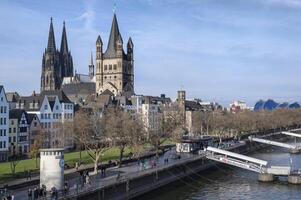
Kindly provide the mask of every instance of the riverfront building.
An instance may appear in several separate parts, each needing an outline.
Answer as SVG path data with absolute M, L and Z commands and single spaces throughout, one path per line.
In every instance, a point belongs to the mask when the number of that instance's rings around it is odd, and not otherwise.
M 9 111 L 9 149 L 10 155 L 28 155 L 29 151 L 29 131 L 28 118 L 27 114 L 25 110 L 19 109 L 13 109 Z
M 45 140 L 46 146 L 51 147 L 56 147 L 60 146 L 71 147 L 72 143 L 69 133 L 66 138 L 64 126 L 73 121 L 74 115 L 74 105 L 62 91 L 57 91 L 45 91 L 40 94 L 33 93 L 31 96 L 21 97 L 17 105 L 17 108 L 26 110 L 30 114 L 36 114 L 40 123 L 42 131 L 46 132 L 47 140 Z
M 8 133 L 9 111 L 9 104 L 7 100 L 5 91 L 3 86 L 1 84 L 0 86 L 0 161 L 4 161 L 7 160 L 8 154 Z

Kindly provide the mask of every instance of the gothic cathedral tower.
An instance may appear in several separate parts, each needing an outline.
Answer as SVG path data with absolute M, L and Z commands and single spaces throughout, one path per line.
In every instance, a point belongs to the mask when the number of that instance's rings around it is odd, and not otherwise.
M 115 96 L 120 95 L 130 96 L 134 94 L 134 70 L 133 47 L 133 43 L 130 37 L 127 44 L 127 53 L 124 52 L 123 47 L 123 42 L 118 26 L 116 14 L 114 13 L 108 45 L 106 50 L 103 54 L 103 43 L 99 35 L 96 42 L 96 93 L 100 94 L 107 90 L 114 94 Z
M 61 89 L 62 80 L 65 77 L 73 76 L 73 63 L 71 54 L 68 48 L 67 38 L 65 26 L 64 22 L 62 37 L 61 46 L 60 52 L 56 48 L 54 32 L 52 18 L 51 19 L 49 32 L 48 39 L 48 44 L 43 55 L 42 63 L 41 82 L 41 91 L 53 90 L 57 90 Z

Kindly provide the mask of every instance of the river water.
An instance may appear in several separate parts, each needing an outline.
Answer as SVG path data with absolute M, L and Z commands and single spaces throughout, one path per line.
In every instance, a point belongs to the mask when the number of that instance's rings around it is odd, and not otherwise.
M 278 180 L 271 183 L 262 183 L 257 181 L 257 173 L 238 168 L 232 166 L 218 165 L 217 166 L 209 170 L 204 171 L 184 179 L 180 179 L 175 183 L 145 195 L 139 198 L 145 200 L 202 200 L 206 199 L 213 200 L 219 199 L 223 200 L 232 199 L 261 200 L 259 199 L 278 200 L 301 200 L 301 185 L 292 185 L 287 183 L 287 178 L 282 177 Z M 261 159 L 268 161 L 271 165 L 286 166 L 290 166 L 294 169 L 298 169 L 301 168 L 301 154 L 289 154 L 287 149 L 276 147 L 268 147 L 259 151 L 249 154 L 249 156 Z M 301 145 L 300 140 L 297 144 Z

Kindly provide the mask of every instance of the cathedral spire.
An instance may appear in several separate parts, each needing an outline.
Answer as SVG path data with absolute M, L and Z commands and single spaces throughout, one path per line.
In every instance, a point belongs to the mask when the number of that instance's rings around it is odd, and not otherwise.
M 89 76 L 91 80 L 94 76 L 94 70 L 93 57 L 92 50 L 91 52 L 90 58 L 89 71 Z
M 68 54 L 69 50 L 68 49 L 67 37 L 65 25 L 65 20 L 63 23 L 63 29 L 62 36 L 61 45 L 60 52 L 63 54 Z
M 53 25 L 52 20 L 52 16 L 51 18 L 49 32 L 48 40 L 47 51 L 50 52 L 56 52 L 55 38 L 54 33 Z
M 93 55 L 91 50 L 90 59 L 90 65 L 93 65 Z
M 115 12 L 114 14 L 111 29 L 108 45 L 107 49 L 105 53 L 105 57 L 115 57 L 116 55 L 116 50 L 117 44 L 116 46 L 118 39 L 121 43 L 122 42 L 122 38 L 119 31 L 117 19 Z

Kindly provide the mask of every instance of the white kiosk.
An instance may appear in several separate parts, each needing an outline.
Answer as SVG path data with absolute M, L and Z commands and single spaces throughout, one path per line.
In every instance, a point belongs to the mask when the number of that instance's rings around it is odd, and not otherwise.
M 40 186 L 45 185 L 48 192 L 49 191 L 50 191 L 52 187 L 54 187 L 58 190 L 62 190 L 64 185 L 64 149 L 62 148 L 54 148 L 50 149 L 40 149 Z

